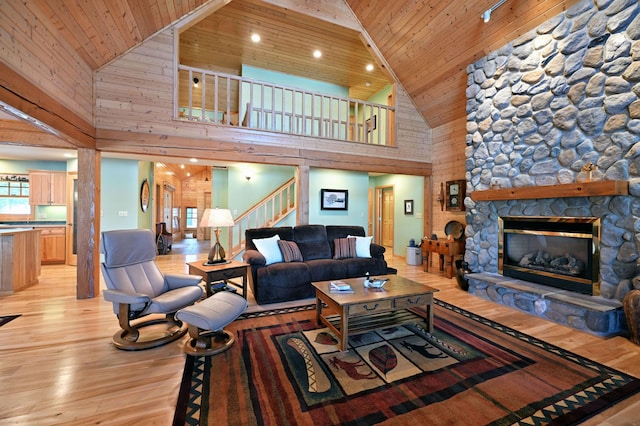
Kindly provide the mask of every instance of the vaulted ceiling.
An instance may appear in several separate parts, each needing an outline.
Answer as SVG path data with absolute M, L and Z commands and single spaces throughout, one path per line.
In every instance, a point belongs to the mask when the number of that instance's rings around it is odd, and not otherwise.
M 340 25 L 354 18 L 344 19 L 345 5 L 338 0 L 233 0 L 218 11 L 219 16 L 193 24 L 201 26 L 200 41 L 209 43 L 209 55 L 224 57 L 230 64 L 243 62 L 259 67 L 281 71 L 295 69 L 296 73 L 339 84 L 362 85 L 367 80 L 377 88 L 388 78 L 396 77 L 409 94 L 429 125 L 436 127 L 465 116 L 466 66 L 573 5 L 578 0 L 509 0 L 494 11 L 488 24 L 481 19 L 481 14 L 495 4 L 497 0 L 345 0 L 368 35 L 361 38 L 352 28 L 345 28 Z M 78 2 L 52 1 L 36 1 L 41 17 L 50 21 L 91 68 L 96 70 L 172 23 L 202 7 L 230 2 L 221 0 L 93 0 Z M 376 47 L 382 57 L 373 74 L 366 75 L 360 64 L 377 53 Z M 248 41 L 247 32 L 255 30 L 260 32 L 264 42 L 259 50 Z M 322 61 L 312 59 L 309 50 L 317 45 L 326 53 Z M 373 48 L 367 46 L 367 40 L 373 41 Z M 323 21 L 313 18 L 322 15 Z

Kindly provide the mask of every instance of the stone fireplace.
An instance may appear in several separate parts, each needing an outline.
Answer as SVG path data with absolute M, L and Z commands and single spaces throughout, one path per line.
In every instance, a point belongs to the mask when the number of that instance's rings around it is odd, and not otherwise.
M 500 217 L 499 222 L 499 271 L 503 276 L 517 278 L 553 287 L 590 295 L 599 295 L 599 239 L 600 220 L 596 218 L 546 217 Z
M 640 97 L 640 6 L 637 1 L 604 2 L 593 0 L 581 0 L 567 10 L 468 67 L 466 143 L 466 261 L 470 268 L 469 291 L 481 297 L 594 334 L 609 335 L 623 332 L 626 327 L 620 301 L 633 288 L 640 288 Z M 570 249 L 582 254 L 544 253 L 543 247 L 555 246 L 557 240 L 536 243 L 536 239 L 516 238 L 517 254 L 510 255 L 519 263 L 526 255 L 530 271 L 521 271 L 522 265 L 509 265 L 506 275 L 501 251 L 500 219 L 515 218 L 577 218 L 581 221 L 599 220 L 599 252 L 582 240 Z M 547 271 L 532 272 L 533 266 L 544 268 L 553 261 L 554 265 L 584 263 L 584 270 L 574 277 Z M 571 288 L 560 288 L 546 279 L 550 274 Z M 588 188 L 605 183 L 616 190 L 592 191 Z M 570 287 L 590 281 L 591 292 Z M 591 259 L 584 252 L 593 251 Z

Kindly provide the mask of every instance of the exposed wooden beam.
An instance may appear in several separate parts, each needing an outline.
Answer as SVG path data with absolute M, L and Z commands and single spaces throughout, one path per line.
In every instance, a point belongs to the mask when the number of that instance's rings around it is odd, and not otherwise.
M 77 148 L 72 144 L 61 139 L 49 133 L 36 128 L 34 125 L 23 121 L 15 120 L 0 120 L 0 142 L 12 144 L 30 146 L 36 146 L 56 148 Z
M 78 148 L 95 148 L 95 128 L 79 116 L 42 90 L 36 85 L 19 74 L 5 64 L 0 61 L 0 103 L 4 104 L 3 109 L 10 113 L 17 110 L 32 119 L 35 126 L 39 126 L 44 130 L 60 138 L 60 147 L 67 148 L 69 143 Z
M 369 146 L 371 154 L 336 153 L 300 148 L 304 143 L 295 144 L 299 147 L 289 147 L 262 145 L 249 142 L 213 140 L 206 140 L 183 137 L 98 129 L 96 143 L 100 151 L 164 157 L 172 157 L 187 158 L 196 157 L 203 160 L 245 162 L 297 166 L 305 165 L 311 167 L 383 173 L 430 176 L 432 168 L 431 163 L 416 161 L 386 158 L 379 154 L 393 147 Z M 251 133 L 234 129 L 235 134 Z M 349 149 L 345 144 L 345 150 Z

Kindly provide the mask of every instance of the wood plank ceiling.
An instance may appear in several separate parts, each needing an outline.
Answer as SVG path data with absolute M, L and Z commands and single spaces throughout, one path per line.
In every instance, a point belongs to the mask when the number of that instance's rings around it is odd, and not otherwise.
M 492 14 L 490 22 L 485 24 L 481 18 L 482 12 L 495 4 L 497 0 L 405 0 L 345 0 L 381 53 L 392 72 L 409 94 L 429 125 L 437 127 L 465 116 L 466 66 L 474 61 L 565 10 L 578 0 L 509 0 Z M 356 43 L 358 35 L 351 30 L 295 12 L 292 7 L 278 7 L 270 4 L 296 5 L 308 11 L 334 9 L 336 0 L 287 0 L 262 2 L 258 0 L 233 0 L 208 20 L 203 20 L 196 38 L 207 45 L 210 57 L 214 58 L 218 52 L 232 69 L 242 62 L 258 67 L 283 71 L 294 69 L 296 73 L 345 85 L 356 85 L 362 82 L 361 60 L 369 54 L 363 43 Z M 93 0 L 80 2 L 42 1 L 35 2 L 50 24 L 58 28 L 66 40 L 94 70 L 99 68 L 173 22 L 207 2 L 203 0 Z M 247 34 L 249 28 L 261 30 L 264 42 L 259 51 L 249 44 Z M 313 43 L 326 51 L 326 61 L 314 61 L 308 54 Z M 378 85 L 383 73 L 378 65 L 373 82 Z

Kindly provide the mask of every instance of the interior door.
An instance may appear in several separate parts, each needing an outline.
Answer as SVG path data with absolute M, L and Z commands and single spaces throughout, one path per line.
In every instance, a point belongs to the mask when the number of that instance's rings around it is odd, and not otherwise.
M 388 247 L 393 247 L 394 241 L 394 191 L 393 187 L 387 187 L 382 189 L 381 212 L 381 241 L 383 246 Z
M 67 176 L 67 216 L 66 239 L 66 265 L 77 266 L 77 233 L 75 225 L 77 222 L 77 211 L 78 189 L 78 181 L 77 172 L 69 172 Z

